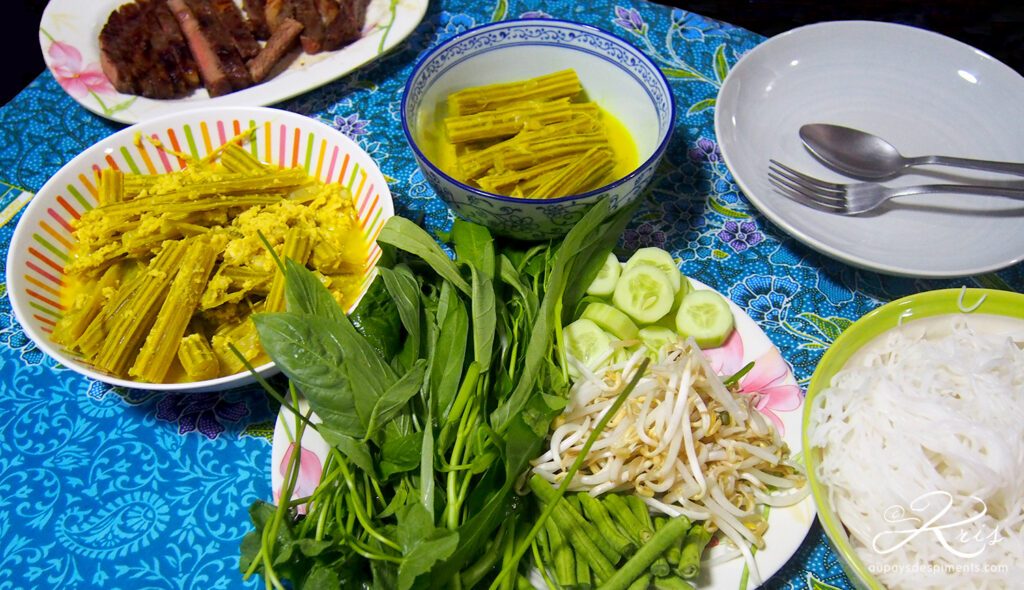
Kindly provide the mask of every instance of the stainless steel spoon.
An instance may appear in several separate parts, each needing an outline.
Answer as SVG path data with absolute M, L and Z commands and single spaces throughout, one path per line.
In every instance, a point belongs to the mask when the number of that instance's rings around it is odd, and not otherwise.
M 1024 175 L 1024 164 L 941 156 L 904 157 L 895 147 L 880 137 L 855 129 L 837 125 L 816 123 L 803 125 L 798 132 L 804 144 L 818 159 L 838 171 L 854 177 L 877 180 L 891 177 L 899 174 L 909 167 L 921 165 L 942 165 L 1020 175 Z

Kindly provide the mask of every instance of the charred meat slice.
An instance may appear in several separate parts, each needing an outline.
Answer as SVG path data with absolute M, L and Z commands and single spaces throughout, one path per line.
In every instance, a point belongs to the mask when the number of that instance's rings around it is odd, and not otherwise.
M 221 23 L 209 2 L 202 0 L 183 0 L 195 18 L 200 32 L 207 40 L 219 61 L 221 68 L 234 90 L 240 90 L 252 86 L 252 80 L 245 65 L 230 36 Z
M 138 94 L 152 98 L 174 98 L 188 94 L 197 87 L 199 82 L 194 63 L 177 26 L 173 19 L 166 22 L 169 15 L 160 0 L 141 0 L 136 3 L 124 5 L 112 14 L 100 33 L 99 40 L 102 66 L 105 73 L 119 92 Z
M 248 62 L 249 71 L 254 81 L 258 83 L 267 77 L 273 68 L 294 46 L 303 28 L 302 24 L 292 18 L 286 18 L 278 26 L 260 53 L 253 59 Z
M 361 37 L 369 0 L 242 0 L 244 15 L 236 0 L 136 0 L 121 6 L 112 12 L 99 35 L 100 57 L 104 73 L 120 92 L 155 98 L 176 98 L 188 95 L 202 83 L 212 97 L 246 88 L 270 75 L 276 64 L 290 52 L 298 39 L 307 53 L 340 49 Z M 268 43 L 261 49 L 258 39 L 266 39 Z
M 196 17 L 184 0 L 167 0 L 167 5 L 178 21 L 183 35 L 187 41 L 197 64 L 201 78 L 210 96 L 219 96 L 232 92 L 232 85 L 223 69 L 213 44 L 204 34 Z
M 327 51 L 335 50 L 348 45 L 360 38 L 365 21 L 367 6 L 370 0 L 340 0 L 338 11 L 331 20 L 327 22 L 323 47 Z
M 300 39 L 304 52 L 312 54 L 318 53 L 323 50 L 324 34 L 324 25 L 317 7 L 316 0 L 291 0 L 294 18 L 304 26 Z
M 141 11 L 136 4 L 128 4 L 120 8 L 112 14 L 101 31 L 99 39 L 101 55 L 101 65 L 104 73 L 118 91 L 124 93 L 137 93 L 136 79 L 139 75 L 136 66 L 136 62 L 132 59 L 130 49 L 139 24 Z
M 177 68 L 169 71 L 171 78 L 181 82 L 176 82 L 181 88 L 183 94 L 190 92 L 200 85 L 200 80 L 196 65 L 186 41 L 181 32 L 180 26 L 167 6 L 165 2 L 154 0 L 155 7 L 154 11 L 160 30 L 168 39 L 168 51 L 173 53 Z
M 266 40 L 270 37 L 271 33 L 267 23 L 265 8 L 266 0 L 243 0 L 243 6 L 251 27 L 252 32 L 256 39 L 261 40 Z
M 288 18 L 294 18 L 294 14 L 293 5 L 291 0 L 265 0 L 265 11 L 264 11 L 266 22 L 270 32 L 272 33 Z
M 259 53 L 260 47 L 247 24 L 241 11 L 233 0 L 210 0 L 213 10 L 216 14 L 222 27 L 228 34 L 243 61 L 253 58 Z

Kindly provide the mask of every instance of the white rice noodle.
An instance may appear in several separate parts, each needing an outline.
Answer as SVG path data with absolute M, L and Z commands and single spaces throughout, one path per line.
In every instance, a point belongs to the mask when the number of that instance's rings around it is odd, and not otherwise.
M 817 475 L 828 488 L 831 504 L 846 527 L 856 552 L 886 587 L 894 590 L 904 588 L 1019 588 L 1024 544 L 1024 343 L 1009 336 L 976 330 L 977 315 L 918 319 L 888 333 L 863 349 L 816 399 L 811 411 L 810 444 L 823 452 Z M 897 532 L 911 526 L 899 518 L 901 512 L 904 517 L 937 518 L 933 526 L 951 525 L 944 546 L 933 531 L 909 537 Z M 1014 327 L 1007 318 L 998 328 Z

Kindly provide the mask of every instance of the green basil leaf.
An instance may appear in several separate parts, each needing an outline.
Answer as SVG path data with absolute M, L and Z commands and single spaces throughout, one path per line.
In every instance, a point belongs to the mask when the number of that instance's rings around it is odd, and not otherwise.
M 502 282 L 512 287 L 525 304 L 525 309 L 527 318 L 532 318 L 536 313 L 539 304 L 537 294 L 524 284 L 520 272 L 506 255 L 500 255 L 499 259 L 500 277 Z
M 398 590 L 410 590 L 417 577 L 431 571 L 434 564 L 447 558 L 455 551 L 459 544 L 459 534 L 454 531 L 434 527 L 430 514 L 420 503 L 412 503 L 398 512 L 398 542 L 403 548 L 404 557 L 398 571 Z
M 396 473 L 411 471 L 420 465 L 424 433 L 419 431 L 405 436 L 393 437 L 388 437 L 381 447 L 380 464 L 382 478 L 386 479 Z
M 388 219 L 377 238 L 379 242 L 392 245 L 396 248 L 410 253 L 422 259 L 440 276 L 451 283 L 466 295 L 470 295 L 470 286 L 461 275 L 457 267 L 428 233 L 410 220 L 397 216 Z
M 407 343 L 411 343 L 410 358 L 420 358 L 421 327 L 421 290 L 416 278 L 406 265 L 399 265 L 393 269 L 383 268 L 379 269 L 380 274 L 386 288 L 397 309 L 398 315 L 408 335 Z
M 346 316 L 339 322 L 325 322 L 321 320 L 321 331 L 334 333 L 344 353 L 344 370 L 348 376 L 356 416 L 366 428 L 365 433 L 369 433 L 375 407 L 381 398 L 399 380 L 396 371 L 384 360 L 367 340 L 356 330 Z
M 458 390 L 465 367 L 465 358 L 469 337 L 469 316 L 465 305 L 453 291 L 451 285 L 446 282 L 442 288 L 437 317 L 440 327 L 436 344 L 430 367 L 429 388 L 433 408 L 437 411 L 439 416 L 446 416 Z M 443 309 L 445 316 L 441 315 Z
M 262 547 L 262 537 L 264 528 L 273 518 L 277 508 L 266 501 L 256 500 L 249 506 L 249 516 L 256 530 L 248 532 L 242 539 L 241 546 L 240 571 L 245 573 L 259 553 Z
M 337 573 L 327 565 L 316 562 L 309 571 L 304 582 L 301 586 L 302 590 L 335 590 L 341 587 L 341 582 Z
M 427 511 L 432 521 L 434 516 L 435 489 L 434 468 L 434 435 L 432 410 L 428 407 L 420 452 L 420 482 L 421 490 L 420 497 L 421 503 Z
M 358 468 L 371 475 L 376 476 L 375 464 L 368 445 L 362 441 L 340 432 L 324 424 L 318 424 L 317 430 L 327 443 L 333 446 Z
M 427 362 L 423 359 L 418 359 L 405 375 L 398 380 L 379 397 L 373 407 L 367 427 L 365 437 L 368 438 L 373 437 L 380 425 L 388 422 L 394 418 L 397 413 L 401 411 L 409 400 L 419 392 L 422 386 Z
M 365 432 L 365 425 L 357 418 L 354 396 L 346 369 L 345 356 L 335 330 L 327 329 L 333 322 L 318 321 L 311 316 L 290 312 L 267 314 L 255 314 L 253 318 L 263 347 L 278 366 L 304 394 L 313 409 L 328 427 L 340 433 L 360 438 Z
M 451 235 L 453 245 L 456 252 L 456 257 L 459 262 L 467 263 L 475 267 L 489 279 L 493 280 L 496 275 L 496 265 L 494 240 L 489 230 L 485 227 L 460 219 L 456 219 L 453 224 Z
M 471 301 L 474 351 L 474 358 L 480 365 L 480 369 L 482 373 L 489 370 L 493 353 L 493 347 L 497 320 L 493 282 L 482 272 L 471 266 L 472 288 L 472 297 Z
M 370 564 L 372 576 L 372 586 L 373 590 L 394 590 L 398 585 L 398 569 L 396 565 L 391 563 L 379 560 L 370 560 Z
M 382 279 L 374 280 L 371 284 L 356 308 L 349 316 L 350 320 L 354 326 L 378 352 L 382 358 L 389 359 L 397 354 L 401 346 L 400 331 L 401 323 L 397 308 Z
M 284 260 L 285 268 L 285 299 L 287 311 L 306 314 L 339 320 L 345 313 L 328 289 L 324 286 L 316 276 L 304 266 L 289 258 Z

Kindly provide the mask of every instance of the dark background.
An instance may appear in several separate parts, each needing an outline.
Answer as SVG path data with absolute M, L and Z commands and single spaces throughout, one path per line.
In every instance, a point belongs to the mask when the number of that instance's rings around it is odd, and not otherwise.
M 992 55 L 1020 72 L 1024 72 L 1024 7 L 1013 0 L 891 0 L 887 1 L 793 0 L 663 0 L 661 4 L 668 4 L 731 23 L 767 36 L 772 36 L 800 25 L 827 20 L 867 19 L 894 22 L 933 30 L 963 41 Z M 43 71 L 44 67 L 38 40 L 38 25 L 46 0 L 7 0 L 6 26 L 3 35 L 8 39 L 6 65 L 7 69 L 0 78 L 0 104 L 5 104 L 16 94 Z

